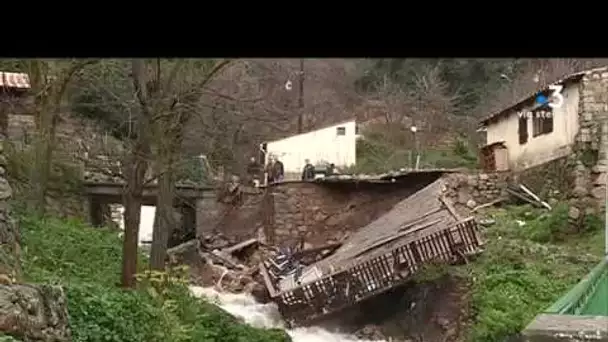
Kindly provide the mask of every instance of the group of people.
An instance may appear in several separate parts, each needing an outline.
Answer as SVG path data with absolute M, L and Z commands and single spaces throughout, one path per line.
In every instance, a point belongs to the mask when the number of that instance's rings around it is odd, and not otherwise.
M 251 157 L 246 171 L 252 185 L 258 187 L 262 178 L 262 172 L 266 173 L 266 180 L 268 184 L 282 181 L 284 178 L 284 165 L 276 156 L 271 154 L 269 157 L 269 163 L 262 169 L 261 165 L 258 163 L 255 157 Z M 300 180 L 307 181 L 315 180 L 317 172 L 314 165 L 310 161 L 309 159 L 305 159 L 305 163 Z M 333 163 L 330 163 L 324 172 L 325 176 L 329 176 L 338 173 L 337 169 Z
M 304 181 L 310 181 L 315 179 L 317 171 L 316 172 L 315 166 L 311 164 L 309 159 L 305 159 L 305 166 L 304 166 L 301 178 Z M 325 176 L 329 176 L 334 175 L 338 173 L 338 171 L 335 165 L 336 164 L 330 163 L 326 168 L 324 174 Z
M 279 160 L 273 155 L 269 155 L 269 162 L 263 170 L 259 163 L 257 162 L 255 157 L 251 157 L 246 172 L 250 179 L 251 183 L 255 186 L 259 186 L 260 182 L 262 178 L 262 170 L 266 175 L 266 181 L 269 183 L 279 182 L 283 180 L 284 176 L 284 168 L 283 163 Z

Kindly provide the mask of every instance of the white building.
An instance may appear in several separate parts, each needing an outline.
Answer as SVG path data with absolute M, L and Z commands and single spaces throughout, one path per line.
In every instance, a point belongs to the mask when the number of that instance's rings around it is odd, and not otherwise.
M 588 98 L 580 95 L 584 93 L 594 94 L 603 93 L 604 89 L 595 87 L 594 77 L 599 77 L 604 74 L 607 68 L 599 68 L 573 74 L 541 89 L 509 107 L 485 118 L 480 123 L 480 128 L 486 131 L 486 144 L 482 149 L 483 162 L 485 170 L 496 170 L 500 171 L 513 170 L 517 171 L 527 169 L 568 155 L 573 151 L 573 147 L 582 134 L 586 134 L 585 130 L 581 131 L 581 122 L 588 116 L 592 116 L 591 107 Z M 540 105 L 537 101 L 539 94 L 552 99 L 553 107 L 546 105 Z
M 284 164 L 285 180 L 300 179 L 303 167 L 307 158 L 314 165 L 322 165 L 326 163 L 333 163 L 339 168 L 349 167 L 356 163 L 356 149 L 357 127 L 355 119 L 313 131 L 296 135 L 279 140 L 268 142 L 262 145 L 261 149 L 266 151 L 264 164 L 267 164 L 269 155 L 273 154 Z

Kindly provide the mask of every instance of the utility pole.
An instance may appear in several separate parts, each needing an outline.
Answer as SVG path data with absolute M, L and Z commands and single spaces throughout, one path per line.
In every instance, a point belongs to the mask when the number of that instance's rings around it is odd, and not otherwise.
M 299 82 L 299 89 L 298 106 L 299 108 L 298 123 L 297 130 L 298 128 L 298 133 L 302 133 L 303 131 L 304 101 L 304 59 L 300 59 Z

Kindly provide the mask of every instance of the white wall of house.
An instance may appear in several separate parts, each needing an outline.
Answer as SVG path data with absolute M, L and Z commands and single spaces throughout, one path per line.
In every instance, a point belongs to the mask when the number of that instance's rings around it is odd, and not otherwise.
M 512 170 L 520 170 L 532 167 L 565 156 L 571 152 L 571 148 L 574 143 L 579 127 L 578 109 L 579 105 L 579 83 L 566 84 L 562 92 L 564 99 L 562 107 L 553 109 L 553 129 L 551 133 L 533 136 L 533 119 L 528 119 L 528 141 L 524 144 L 519 144 L 519 120 L 518 111 L 513 111 L 499 119 L 488 124 L 487 129 L 487 144 L 498 142 L 504 142 L 508 151 L 509 165 Z M 524 113 L 529 109 L 523 109 Z
M 305 159 L 309 159 L 313 165 L 324 162 L 333 163 L 338 167 L 347 167 L 356 164 L 356 122 L 353 120 L 317 130 L 293 136 L 283 139 L 266 143 L 268 152 L 265 163 L 268 163 L 268 154 L 273 154 L 277 156 L 284 166 L 286 177 L 297 178 L 301 174 Z

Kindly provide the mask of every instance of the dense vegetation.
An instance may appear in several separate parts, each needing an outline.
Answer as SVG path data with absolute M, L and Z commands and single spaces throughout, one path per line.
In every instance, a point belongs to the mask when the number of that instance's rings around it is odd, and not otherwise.
M 384 134 L 376 128 L 367 131 L 364 139 L 357 140 L 357 164 L 349 169 L 343 171 L 348 172 L 368 174 L 396 171 L 402 168 L 411 168 L 415 167 L 416 161 L 416 156 L 419 155 L 418 168 L 464 168 L 473 169 L 478 167 L 478 162 L 476 152 L 467 140 L 463 138 L 458 138 L 449 145 L 442 148 L 427 148 L 419 150 L 405 147 L 403 146 L 408 146 L 387 138 L 386 134 Z
M 241 324 L 238 320 L 212 304 L 193 297 L 188 291 L 178 269 L 168 277 L 161 274 L 141 275 L 138 290 L 126 291 L 118 288 L 122 252 L 120 239 L 115 232 L 102 229 L 93 229 L 75 221 L 65 221 L 54 219 L 38 219 L 24 214 L 21 218 L 24 249 L 24 272 L 29 281 L 64 285 L 67 292 L 70 323 L 74 341 L 157 342 L 200 341 L 252 342 L 261 341 L 288 341 L 285 332 L 278 330 L 260 330 Z

